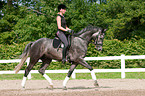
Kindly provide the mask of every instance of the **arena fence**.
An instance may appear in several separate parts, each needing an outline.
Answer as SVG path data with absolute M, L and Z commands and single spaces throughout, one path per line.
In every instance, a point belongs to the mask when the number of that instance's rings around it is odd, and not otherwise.
M 125 72 L 145 72 L 145 68 L 125 68 L 125 60 L 128 59 L 145 59 L 145 55 L 138 55 L 130 56 L 126 56 L 123 54 L 120 56 L 114 56 L 98 57 L 85 57 L 86 62 L 87 61 L 96 60 L 121 60 L 121 69 L 94 69 L 95 74 L 96 73 L 101 72 L 121 72 L 121 78 L 125 78 Z M 76 78 L 76 73 L 89 73 L 91 72 L 87 69 L 75 69 L 72 75 L 72 78 Z M 45 73 L 66 73 L 69 71 L 67 70 L 46 70 Z M 12 60 L 0 60 L 0 63 L 16 63 L 20 62 L 21 59 L 16 59 Z M 0 74 L 15 74 L 15 71 L 0 71 Z M 28 75 L 28 79 L 31 79 L 31 73 L 39 73 L 38 70 L 31 70 L 30 74 Z M 20 70 L 19 73 L 20 74 L 24 73 L 24 70 Z M 29 58 L 26 60 L 28 66 L 29 63 Z M 41 62 L 41 60 L 38 61 Z M 52 61 L 55 62 L 55 60 Z

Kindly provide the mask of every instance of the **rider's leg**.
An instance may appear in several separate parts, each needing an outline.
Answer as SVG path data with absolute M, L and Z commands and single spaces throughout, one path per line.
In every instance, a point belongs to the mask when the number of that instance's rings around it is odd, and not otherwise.
M 66 61 L 66 56 L 67 48 L 64 44 L 64 47 L 62 53 L 62 63 L 64 64 Z
M 64 46 L 62 53 L 62 63 L 65 63 L 66 61 L 66 54 L 68 46 L 68 41 L 65 34 L 64 33 L 59 31 L 59 33 L 57 34 L 61 41 L 63 42 Z

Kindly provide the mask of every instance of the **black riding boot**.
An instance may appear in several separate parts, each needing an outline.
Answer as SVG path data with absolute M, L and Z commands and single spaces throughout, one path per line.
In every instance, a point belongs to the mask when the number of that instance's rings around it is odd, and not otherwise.
M 62 53 L 62 63 L 65 64 L 66 60 L 66 53 L 67 49 L 68 48 L 64 47 Z

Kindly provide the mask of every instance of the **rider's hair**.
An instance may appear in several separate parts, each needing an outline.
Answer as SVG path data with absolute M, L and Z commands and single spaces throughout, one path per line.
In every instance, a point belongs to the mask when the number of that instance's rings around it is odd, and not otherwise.
M 62 4 L 61 4 L 59 5 L 58 6 L 58 11 L 59 13 L 61 9 L 66 9 L 67 8 L 66 5 Z

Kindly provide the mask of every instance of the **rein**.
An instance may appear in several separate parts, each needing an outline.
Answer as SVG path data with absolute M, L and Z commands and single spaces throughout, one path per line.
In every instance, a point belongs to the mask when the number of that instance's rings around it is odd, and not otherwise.
M 88 43 L 90 43 L 94 44 L 95 46 L 98 38 L 97 36 L 94 42 L 92 42 L 92 40 Z
M 77 37 L 83 40 L 85 40 L 85 39 L 81 37 Z

